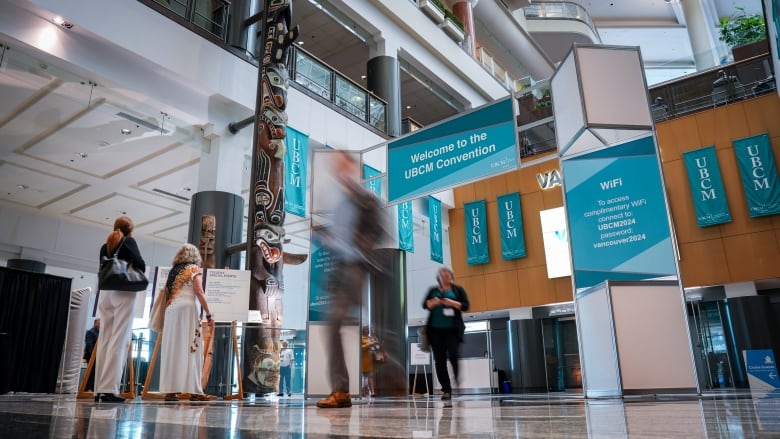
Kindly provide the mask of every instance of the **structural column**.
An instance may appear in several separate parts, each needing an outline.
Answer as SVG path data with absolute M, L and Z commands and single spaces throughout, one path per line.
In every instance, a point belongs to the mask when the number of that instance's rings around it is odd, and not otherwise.
M 680 3 L 690 42 L 694 57 L 697 71 L 701 71 L 713 67 L 719 64 L 719 58 L 717 55 L 717 39 L 715 32 L 714 24 L 711 24 L 708 12 L 702 2 L 702 0 L 687 0 Z
M 463 48 L 473 57 L 475 57 L 476 43 L 474 33 L 473 8 L 478 2 L 478 0 L 450 0 L 450 7 L 454 15 L 463 23 L 466 36 L 462 44 Z
M 401 95 L 399 63 L 396 55 L 398 50 L 389 51 L 383 41 L 372 46 L 370 52 L 370 58 L 367 64 L 367 89 L 387 103 L 386 112 L 387 134 L 393 137 L 401 136 Z

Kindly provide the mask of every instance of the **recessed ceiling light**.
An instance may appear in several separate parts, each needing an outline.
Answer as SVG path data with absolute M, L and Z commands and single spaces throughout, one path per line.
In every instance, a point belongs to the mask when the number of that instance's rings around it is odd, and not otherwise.
M 406 109 L 410 109 L 413 107 L 411 105 L 407 105 L 406 108 Z
M 304 41 L 300 40 L 296 42 L 300 45 L 304 45 Z
M 72 29 L 74 25 L 63 18 L 59 16 L 55 16 L 53 20 L 54 23 L 59 25 L 67 29 Z
M 124 128 L 126 129 L 121 129 L 121 134 L 125 135 L 129 135 L 133 132 L 129 129 L 128 129 Z
M 21 190 L 25 190 L 28 189 L 28 186 L 23 184 L 19 184 L 18 183 L 17 188 Z

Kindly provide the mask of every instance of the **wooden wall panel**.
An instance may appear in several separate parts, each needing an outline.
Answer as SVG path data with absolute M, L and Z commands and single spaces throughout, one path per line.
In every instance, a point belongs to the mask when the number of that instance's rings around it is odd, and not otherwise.
M 475 189 L 475 196 L 474 200 L 464 200 L 464 202 L 486 199 L 484 200 L 495 200 L 496 197 L 507 192 L 507 182 L 506 173 L 498 176 L 493 177 L 474 183 Z
M 528 268 L 522 268 L 517 271 L 518 284 L 520 285 L 520 306 L 524 307 L 531 306 L 541 305 L 554 302 L 550 299 L 554 296 L 554 287 L 548 278 L 545 266 L 536 266 Z
M 475 187 L 473 184 L 469 184 L 453 189 L 453 195 L 455 207 L 461 207 L 466 202 L 472 201 L 476 199 L 475 192 Z
M 681 258 L 679 263 L 683 281 L 684 287 L 713 285 L 725 283 L 729 283 L 731 278 L 729 272 L 724 248 L 722 239 L 712 239 L 710 240 L 686 243 L 680 243 L 679 247 Z
M 775 92 L 744 102 L 745 112 L 748 125 L 748 129 L 743 137 L 761 133 L 767 132 L 770 138 L 776 138 L 780 137 L 780 100 Z M 777 150 L 775 150 L 775 155 L 777 159 Z
M 664 163 L 664 174 L 669 202 L 675 227 L 676 234 L 680 243 L 705 240 L 721 237 L 721 230 L 718 226 L 698 227 L 689 181 L 683 160 L 679 160 Z
M 517 307 L 521 306 L 519 283 L 518 284 L 517 274 L 515 270 L 506 271 L 490 273 L 486 273 L 485 277 L 486 293 L 486 301 L 487 309 L 493 310 Z
M 555 292 L 553 303 L 561 302 L 574 301 L 572 279 L 570 275 L 565 277 L 557 278 L 551 280 L 554 286 Z
M 662 162 L 676 160 L 681 157 L 682 152 L 700 148 L 702 144 L 699 137 L 695 119 L 692 115 L 656 125 L 656 129 L 657 141 L 660 151 Z
M 546 264 L 542 237 L 541 220 L 539 214 L 540 211 L 545 209 L 543 197 L 539 191 L 531 194 L 521 195 L 521 199 L 523 218 L 523 225 L 526 247 L 526 257 L 518 260 L 518 267 L 525 268 L 542 265 Z
M 462 286 L 466 290 L 470 303 L 470 308 L 468 312 L 476 312 L 490 310 L 487 306 L 485 283 L 485 276 L 457 276 L 457 272 L 455 282 L 455 283 Z
M 736 104 L 724 106 L 712 111 L 698 113 L 693 116 L 696 122 L 701 147 L 713 145 L 718 149 L 730 149 L 732 140 L 748 136 L 748 127 L 743 104 Z
M 723 243 L 730 274 L 735 279 L 748 280 L 772 278 L 778 276 L 778 267 L 780 263 L 780 250 L 775 239 L 776 233 L 772 230 L 768 231 L 724 238 Z

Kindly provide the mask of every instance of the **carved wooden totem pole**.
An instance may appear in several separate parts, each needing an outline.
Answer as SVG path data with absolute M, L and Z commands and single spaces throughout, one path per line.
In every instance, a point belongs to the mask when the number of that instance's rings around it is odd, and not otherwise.
M 289 48 L 299 34 L 297 26 L 291 29 L 292 11 L 291 0 L 266 0 L 262 21 L 264 41 L 262 62 L 259 73 L 255 120 L 254 148 L 252 169 L 254 182 L 253 195 L 250 200 L 247 267 L 251 272 L 250 310 L 261 319 L 258 327 L 256 323 L 244 331 L 244 391 L 259 394 L 278 391 L 279 375 L 280 332 L 282 325 L 283 264 L 285 259 L 282 246 L 284 235 L 284 161 L 287 118 L 286 112 L 288 81 L 287 61 Z

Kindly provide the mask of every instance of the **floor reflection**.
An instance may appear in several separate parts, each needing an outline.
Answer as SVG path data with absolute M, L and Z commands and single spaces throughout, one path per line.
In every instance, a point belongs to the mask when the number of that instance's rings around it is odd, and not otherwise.
M 445 403 L 436 398 L 377 398 L 369 400 L 356 400 L 352 408 L 336 409 L 320 409 L 313 405 L 317 398 L 258 398 L 251 401 L 221 401 L 209 403 L 135 401 L 123 404 L 110 404 L 76 400 L 73 396 L 16 394 L 0 396 L 0 436 L 14 438 L 233 438 L 278 437 L 286 438 L 355 437 L 562 437 L 573 438 L 650 437 L 678 438 L 703 437 L 729 437 L 752 438 L 780 436 L 780 393 L 774 392 L 754 396 L 746 392 L 731 392 L 692 397 L 635 397 L 623 399 L 585 400 L 580 395 L 481 395 L 459 396 Z

